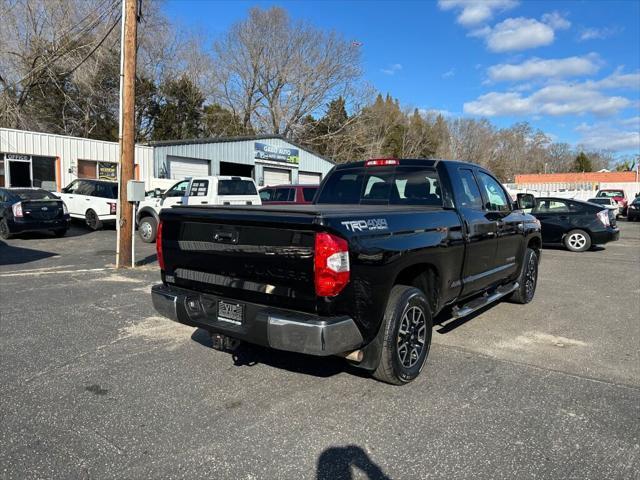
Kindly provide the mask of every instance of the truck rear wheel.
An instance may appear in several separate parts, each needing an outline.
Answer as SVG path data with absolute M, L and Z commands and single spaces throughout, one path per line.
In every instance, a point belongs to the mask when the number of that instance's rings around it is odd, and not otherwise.
M 383 319 L 383 343 L 379 365 L 373 374 L 374 378 L 390 384 L 401 385 L 411 382 L 419 375 L 426 361 L 430 348 L 432 333 L 432 319 L 428 301 L 423 292 L 417 288 L 400 285 L 395 285 L 391 291 Z

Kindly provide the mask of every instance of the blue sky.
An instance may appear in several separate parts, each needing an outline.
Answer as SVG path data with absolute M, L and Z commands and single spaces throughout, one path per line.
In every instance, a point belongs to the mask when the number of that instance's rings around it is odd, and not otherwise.
M 361 42 L 365 79 L 381 92 L 399 98 L 402 105 L 445 112 L 453 116 L 486 117 L 499 126 L 507 126 L 518 121 L 527 121 L 551 135 L 554 140 L 612 150 L 620 154 L 640 154 L 640 0 L 535 1 L 507 0 L 373 1 L 291 1 L 269 2 L 168 0 L 163 8 L 171 19 L 185 28 L 204 32 L 212 39 L 224 32 L 233 23 L 244 18 L 249 7 L 278 5 L 288 10 L 293 18 L 305 19 L 319 27 L 339 31 L 346 39 Z

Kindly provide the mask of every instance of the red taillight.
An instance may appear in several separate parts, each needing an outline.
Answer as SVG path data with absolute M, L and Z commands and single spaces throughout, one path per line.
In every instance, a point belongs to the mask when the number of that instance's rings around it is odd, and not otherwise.
M 21 202 L 18 202 L 14 204 L 13 203 L 12 208 L 13 216 L 19 218 L 23 217 L 23 211 Z
M 394 158 L 381 158 L 377 159 L 371 159 L 366 161 L 365 164 L 366 167 L 379 166 L 394 166 L 399 164 L 398 160 Z
M 115 213 L 116 215 L 116 203 L 107 202 L 110 208 L 110 214 L 114 215 Z
M 156 239 L 156 246 L 157 258 L 160 269 L 163 270 L 165 269 L 165 265 L 163 256 L 162 245 L 162 239 L 163 223 L 161 220 L 158 224 Z
M 334 296 L 342 291 L 349 281 L 350 277 L 350 272 L 348 248 L 348 244 L 346 240 L 328 233 L 317 233 L 315 237 L 315 268 L 314 275 L 316 295 L 327 297 Z

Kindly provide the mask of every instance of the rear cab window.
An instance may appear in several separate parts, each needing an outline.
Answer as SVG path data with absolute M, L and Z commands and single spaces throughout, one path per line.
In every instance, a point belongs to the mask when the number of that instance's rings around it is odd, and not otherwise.
M 257 195 L 255 184 L 250 180 L 246 180 L 239 178 L 226 179 L 218 181 L 218 195 Z
M 273 197 L 271 201 L 281 202 L 294 201 L 295 192 L 293 188 L 275 188 Z
M 322 188 L 316 201 L 319 204 L 376 204 L 442 206 L 442 196 L 438 174 L 433 167 L 413 166 L 400 166 L 391 168 L 387 167 L 362 167 L 340 170 L 332 174 Z

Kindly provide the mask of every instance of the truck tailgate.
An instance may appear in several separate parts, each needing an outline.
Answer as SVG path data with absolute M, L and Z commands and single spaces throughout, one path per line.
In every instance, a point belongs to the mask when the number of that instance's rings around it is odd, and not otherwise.
M 313 260 L 314 232 L 317 228 L 315 214 L 311 211 L 300 211 L 231 206 L 227 207 L 187 208 L 172 208 L 162 212 L 162 244 L 165 267 L 165 279 L 185 288 L 228 298 L 304 311 L 315 311 L 314 265 Z

